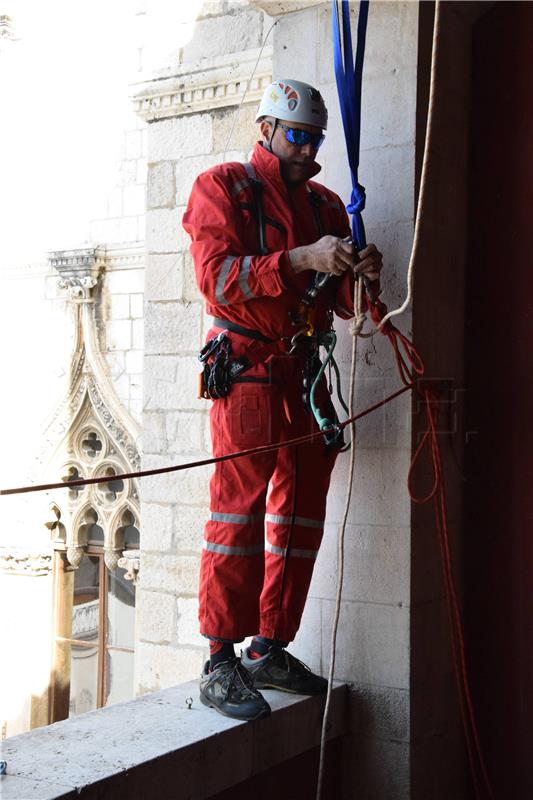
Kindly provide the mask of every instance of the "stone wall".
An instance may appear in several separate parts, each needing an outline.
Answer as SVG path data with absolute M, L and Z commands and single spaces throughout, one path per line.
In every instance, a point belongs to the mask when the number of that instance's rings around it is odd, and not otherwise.
M 335 677 L 350 683 L 350 733 L 346 740 L 346 798 L 409 797 L 410 681 L 410 503 L 406 483 L 411 454 L 411 398 L 404 396 L 362 420 L 357 426 L 355 479 L 345 541 L 345 575 L 336 651 Z M 413 232 L 418 15 L 417 3 L 371 3 L 369 16 L 363 85 L 361 150 L 359 180 L 367 189 L 367 208 L 363 214 L 368 242 L 375 242 L 384 255 L 382 300 L 391 308 L 397 306 L 405 291 L 405 279 Z M 273 74 L 292 74 L 320 87 L 331 113 L 327 136 L 318 160 L 324 165 L 319 179 L 349 201 L 351 187 L 333 68 L 330 4 L 320 4 L 282 17 L 275 31 Z M 338 571 L 337 536 L 346 498 L 349 452 L 338 457 L 329 496 L 325 534 L 294 652 L 323 673 L 328 669 L 336 580 Z M 399 382 L 392 352 L 386 338 L 358 341 L 355 406 L 359 411 L 399 388 Z M 345 323 L 337 321 L 339 360 L 347 396 L 352 341 Z M 409 335 L 410 316 L 407 312 L 398 325 Z M 357 4 L 352 5 L 352 30 L 355 41 Z
M 228 13 L 224 4 L 207 4 L 196 25 L 194 37 L 182 52 L 183 61 L 160 81 L 143 85 L 136 99 L 139 111 L 148 121 L 148 175 L 146 237 L 145 343 L 143 421 L 143 469 L 204 458 L 210 453 L 207 401 L 197 399 L 198 353 L 210 324 L 195 281 L 188 239 L 180 223 L 193 182 L 199 173 L 222 160 L 245 161 L 255 141 L 254 114 L 262 89 L 270 80 L 271 49 L 265 48 L 244 103 L 240 105 L 245 77 L 249 77 L 271 21 L 268 16 L 241 3 L 232 3 Z M 197 609 L 198 577 L 204 524 L 209 510 L 209 469 L 203 468 L 143 479 L 141 487 L 143 528 L 140 609 L 137 651 L 137 685 L 140 693 L 161 688 L 199 675 L 206 652 L 206 641 L 198 633 Z M 209 47 L 209 58 L 201 56 Z

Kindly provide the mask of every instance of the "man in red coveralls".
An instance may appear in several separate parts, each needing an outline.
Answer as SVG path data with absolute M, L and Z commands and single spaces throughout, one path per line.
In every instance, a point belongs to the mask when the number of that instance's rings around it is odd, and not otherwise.
M 182 223 L 190 236 L 197 281 L 214 319 L 203 353 L 208 370 L 205 395 L 215 398 L 210 409 L 213 453 L 219 455 L 297 437 L 318 429 L 303 393 L 316 376 L 316 352 L 307 333 L 330 330 L 333 312 L 346 319 L 353 316 L 353 293 L 357 273 L 377 283 L 382 264 L 381 254 L 372 243 L 357 255 L 352 245 L 347 214 L 339 196 L 311 179 L 322 169 L 315 160 L 327 126 L 327 110 L 319 91 L 297 80 L 278 80 L 267 87 L 257 113 L 262 139 L 255 146 L 250 164 L 225 163 L 209 169 L 196 179 Z M 200 680 L 201 701 L 227 716 L 248 720 L 265 716 L 271 709 L 258 689 L 268 687 L 296 693 L 317 694 L 325 691 L 328 683 L 285 650 L 298 629 L 322 535 L 330 477 L 341 443 L 319 437 L 308 443 L 216 464 L 210 487 L 212 509 L 205 530 L 201 567 L 199 619 L 202 633 L 210 640 L 210 656 Z M 324 380 L 317 390 L 317 404 L 335 418 Z M 233 644 L 253 635 L 251 646 L 237 658 Z M 312 300 L 309 288 L 326 275 L 330 278 Z

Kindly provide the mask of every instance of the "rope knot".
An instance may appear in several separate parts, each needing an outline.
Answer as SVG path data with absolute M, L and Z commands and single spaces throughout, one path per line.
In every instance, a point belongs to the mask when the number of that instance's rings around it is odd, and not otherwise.
M 352 188 L 351 200 L 347 207 L 347 212 L 352 215 L 360 213 L 365 209 L 366 199 L 365 187 L 358 183 Z
M 350 320 L 349 331 L 352 336 L 359 336 L 364 326 L 364 324 L 367 318 L 366 314 L 362 313 L 358 314 Z

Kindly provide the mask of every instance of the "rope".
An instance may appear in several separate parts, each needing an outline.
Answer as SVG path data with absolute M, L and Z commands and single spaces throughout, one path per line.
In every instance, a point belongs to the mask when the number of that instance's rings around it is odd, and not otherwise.
M 330 662 L 328 676 L 328 685 L 322 722 L 316 800 L 321 800 L 325 757 L 325 748 L 336 656 L 336 643 L 341 604 L 342 591 L 344 574 L 344 543 L 346 526 L 351 502 L 353 482 L 355 467 L 355 448 L 356 432 L 355 419 L 350 424 L 350 433 L 351 441 L 347 496 L 342 520 L 338 535 L 338 570 L 336 594 L 334 617 L 330 643 Z M 360 333 L 354 332 L 352 341 L 349 400 L 350 418 L 354 418 L 353 409 L 355 389 L 355 380 L 357 356 L 357 340 Z M 362 281 L 358 281 L 354 289 L 354 305 L 359 291 L 358 287 L 362 286 Z
M 436 78 L 437 72 L 436 68 L 440 34 L 440 0 L 436 0 L 433 33 L 430 78 L 430 87 L 421 178 L 415 220 L 413 243 L 407 271 L 407 295 L 401 306 L 387 313 L 381 321 L 379 328 L 381 329 L 392 317 L 400 315 L 412 304 L 413 294 L 414 272 L 418 254 L 422 218 L 424 213 L 426 201 L 428 168 L 432 137 L 436 88 L 437 83 Z
M 402 387 L 382 400 L 365 409 L 352 417 L 324 431 L 318 431 L 281 442 L 261 446 L 192 462 L 160 468 L 120 474 L 112 476 L 112 481 L 133 479 L 179 471 L 209 465 L 216 463 L 267 452 L 308 442 L 323 436 L 325 433 L 337 431 L 366 416 L 394 399 L 413 387 L 412 383 Z M 111 480 L 109 475 L 87 479 L 80 479 L 44 484 L 26 486 L 0 490 L 0 496 L 19 494 L 88 485 L 92 484 L 107 483 Z
M 424 504 L 433 499 L 436 524 L 440 548 L 447 607 L 454 673 L 457 688 L 461 718 L 466 742 L 470 771 L 472 776 L 476 798 L 481 798 L 479 782 L 476 770 L 475 755 L 478 759 L 480 772 L 489 797 L 494 800 L 494 794 L 481 747 L 472 700 L 466 662 L 462 617 L 453 572 L 447 518 L 446 501 L 441 457 L 437 431 L 438 408 L 436 408 L 437 398 L 434 392 L 427 389 L 422 392 L 427 415 L 427 428 L 413 457 L 408 478 L 408 486 L 411 499 L 418 504 Z M 434 478 L 432 487 L 426 495 L 418 496 L 413 489 L 413 473 L 425 446 L 429 446 Z

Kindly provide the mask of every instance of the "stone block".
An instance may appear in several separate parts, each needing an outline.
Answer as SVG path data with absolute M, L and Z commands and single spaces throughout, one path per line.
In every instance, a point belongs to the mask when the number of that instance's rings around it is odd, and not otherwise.
M 157 356 L 146 355 L 144 363 L 145 374 L 152 380 L 174 383 L 176 379 L 178 358 L 174 355 L 170 356 L 167 355 Z
M 172 162 L 164 161 L 149 165 L 147 179 L 147 205 L 149 209 L 165 207 L 172 208 L 175 204 L 175 193 L 174 166 Z
M 206 61 L 206 52 L 209 52 L 209 59 L 230 53 L 261 47 L 262 41 L 262 34 L 263 14 L 254 10 L 245 10 L 231 14 L 227 14 L 214 18 L 205 18 L 197 22 L 192 40 L 183 49 L 183 62 Z
M 175 453 L 200 452 L 204 447 L 204 415 L 201 411 L 193 412 L 187 412 L 179 411 L 166 414 L 166 436 L 168 440 L 168 452 Z
M 385 741 L 361 736 L 351 736 L 346 738 L 343 748 L 343 800 L 351 800 L 355 797 L 359 800 L 410 800 L 410 757 L 409 744 L 404 742 Z M 429 799 L 433 795 L 423 795 Z
M 365 603 L 342 602 L 337 637 L 335 679 L 339 680 L 405 689 L 409 688 L 409 608 L 403 607 Z M 329 664 L 330 652 L 330 641 L 334 610 L 334 601 L 322 600 L 322 650 L 325 664 Z
M 126 373 L 122 373 L 122 374 L 113 379 L 113 384 L 115 391 L 120 399 L 122 400 L 127 408 L 130 395 L 130 378 Z
M 204 303 L 204 299 L 197 284 L 193 259 L 189 251 L 183 253 L 183 300 L 196 302 L 196 301 Z
M 140 426 L 142 422 L 142 400 L 138 399 L 130 399 L 129 404 L 129 410 L 131 414 Z M 139 445 L 141 448 L 142 450 L 142 445 Z
M 187 205 L 192 186 L 197 177 L 202 173 L 219 162 L 221 157 L 214 155 L 201 155 L 182 159 L 174 163 L 175 176 L 174 181 L 176 189 L 176 205 Z
M 146 364 L 145 373 L 146 390 L 145 397 L 145 409 L 150 410 L 185 410 L 189 409 L 194 410 L 203 409 L 201 402 L 197 397 L 197 384 L 198 362 L 195 357 L 181 356 L 174 362 L 177 366 L 175 382 L 171 381 L 168 376 L 161 379 L 151 372 L 149 366 Z
M 121 217 L 124 213 L 123 206 L 123 190 L 121 187 L 110 190 L 107 197 L 107 206 L 105 216 L 111 218 Z
M 146 208 L 146 188 L 144 185 L 136 184 L 136 185 L 123 188 L 123 212 L 125 216 L 144 215 Z
M 149 153 L 148 157 L 150 162 L 170 161 L 194 155 L 208 154 L 212 152 L 213 141 L 212 120 L 210 113 L 201 113 L 157 121 L 150 124 L 149 128 L 148 149 Z
M 324 58 L 328 58 L 327 62 L 330 74 L 327 80 L 331 81 L 334 75 L 331 45 L 331 24 L 326 36 L 318 40 L 319 31 L 317 27 L 318 12 L 316 8 L 311 7 L 283 15 L 273 34 L 273 61 L 275 65 L 275 75 L 282 76 L 295 77 L 296 71 L 298 79 L 316 86 L 320 84 L 317 79 L 317 63 Z M 297 71 L 294 65 L 298 65 Z M 324 51 L 328 53 L 327 57 Z
M 308 596 L 304 610 L 299 630 L 294 641 L 291 645 L 290 650 L 294 655 L 302 660 L 314 671 L 327 677 L 328 665 L 323 662 L 322 655 L 322 602 L 319 598 Z
M 118 171 L 117 184 L 119 186 L 127 186 L 132 185 L 138 182 L 137 171 L 138 169 L 137 162 L 133 160 L 129 161 L 125 160 L 120 162 Z
M 355 524 L 391 527 L 403 527 L 410 525 L 410 499 L 407 489 L 407 480 L 411 454 L 409 450 L 364 450 L 360 448 L 357 452 L 353 493 L 349 521 Z M 327 521 L 336 524 L 342 519 L 345 504 L 349 467 L 349 454 L 345 453 L 345 457 L 337 459 L 332 478 L 332 484 L 328 495 L 327 514 Z
M 146 157 L 142 158 L 138 159 L 134 162 L 132 162 L 136 164 L 136 183 L 146 185 L 147 183 L 148 162 Z
M 113 244 L 138 241 L 137 234 L 137 220 L 133 217 L 120 217 L 116 218 L 90 221 L 90 239 L 98 243 Z
M 136 648 L 136 682 L 139 693 L 153 692 L 198 677 L 202 670 L 205 652 L 200 649 L 182 648 L 176 648 L 165 645 L 161 645 L 139 642 Z M 203 642 L 205 648 L 205 640 Z
M 130 298 L 128 294 L 111 294 L 109 297 L 109 306 L 110 304 L 109 317 L 111 320 L 124 319 L 128 319 L 130 316 Z
M 132 347 L 135 349 L 143 350 L 144 346 L 144 319 L 136 319 L 131 322 L 132 328 Z
M 106 323 L 106 350 L 129 350 L 131 346 L 131 322 L 128 320 L 112 320 Z
M 142 135 L 141 131 L 135 130 L 125 131 L 125 154 L 127 159 L 136 159 L 142 157 Z
M 172 549 L 172 507 L 167 505 L 143 502 L 141 508 L 142 530 L 142 540 L 141 545 L 144 557 L 144 551 L 168 551 Z
M 176 253 L 184 249 L 185 241 L 185 234 L 181 227 L 182 209 L 151 209 L 147 211 L 146 218 L 146 248 L 148 253 Z
M 194 506 L 208 504 L 208 490 L 211 468 L 206 466 L 197 468 L 144 477 L 141 483 L 142 499 L 147 502 L 166 503 L 184 503 Z M 156 454 L 146 454 L 143 460 L 143 468 L 148 469 L 171 466 L 169 457 Z M 184 457 L 171 459 L 177 463 L 183 462 Z M 197 460 L 193 454 L 186 456 L 188 460 Z
M 391 740 L 408 742 L 411 738 L 410 723 L 410 695 L 409 690 L 360 684 L 349 691 L 348 718 L 348 724 L 350 735 L 370 737 L 382 740 Z
M 132 294 L 130 297 L 130 313 L 132 318 L 142 318 L 144 315 L 144 299 L 142 294 Z
M 134 269 L 123 269 L 111 270 L 105 273 L 105 285 L 108 293 L 112 295 L 123 293 L 124 294 L 137 292 L 142 293 L 144 290 L 144 269 L 140 268 Z
M 121 374 L 125 369 L 125 352 L 121 351 L 113 351 L 105 353 L 105 361 L 107 365 L 109 373 L 113 378 Z
M 411 144 L 388 147 L 361 151 L 361 181 L 366 188 L 369 196 L 373 198 L 369 220 L 373 223 L 411 222 L 413 218 L 414 194 L 414 150 Z M 390 180 L 393 175 L 395 180 Z
M 213 111 L 213 149 L 215 153 L 222 153 L 227 149 L 241 150 L 246 153 L 252 149 L 256 140 L 260 139 L 259 128 L 255 123 L 256 103 L 245 103 L 241 107 Z M 231 139 L 227 140 L 233 127 Z
M 160 591 L 148 591 L 140 588 L 137 596 L 138 620 L 138 639 L 161 644 L 171 642 L 175 632 L 175 597 L 171 594 L 166 594 Z M 144 582 L 144 561 L 147 555 L 143 553 L 143 567 L 141 572 L 141 588 Z
M 344 539 L 344 565 L 343 600 L 401 605 L 408 605 L 410 600 L 410 529 L 405 527 L 362 526 L 347 524 Z M 335 599 L 338 570 L 338 534 L 340 526 L 327 524 L 315 569 L 310 589 L 311 596 L 329 599 Z
M 68 786 L 50 781 L 43 782 L 38 778 L 33 779 L 10 774 L 8 773 L 1 777 L 2 800 L 24 800 L 27 798 L 34 800 L 50 800 L 54 798 L 61 798 L 61 800 L 75 800 L 78 791 L 74 788 L 70 792 Z
M 185 294 L 183 289 L 184 281 L 183 254 L 159 255 L 152 254 L 148 256 L 146 271 L 146 285 L 145 298 L 152 301 L 167 300 L 180 300 L 183 292 L 185 300 L 197 299 Z
M 196 597 L 192 598 L 187 598 L 181 597 L 177 599 L 177 626 L 178 642 L 181 644 L 191 645 L 199 647 L 205 647 L 206 639 L 199 633 L 198 608 L 198 600 Z
M 130 374 L 130 392 L 129 394 L 130 400 L 137 400 L 142 401 L 143 395 L 143 382 L 142 373 L 137 374 Z M 130 351 L 133 352 L 141 352 L 139 351 Z
M 131 375 L 137 374 L 138 375 L 142 373 L 143 369 L 143 350 L 131 350 L 126 353 L 125 359 L 126 363 L 126 368 L 127 372 Z
M 199 560 L 197 556 L 186 556 L 164 555 L 148 552 L 143 552 L 141 584 L 143 588 L 171 592 L 178 596 L 196 594 L 198 590 Z
M 203 507 L 192 507 L 180 505 L 174 507 L 174 521 L 175 534 L 174 543 L 178 554 L 195 553 L 198 555 L 201 553 L 204 534 L 204 527 L 209 515 L 209 508 L 207 505 Z
M 365 63 L 363 77 L 363 93 L 366 79 L 376 75 L 387 75 L 402 67 L 417 68 L 418 14 L 417 3 L 408 2 L 386 3 L 376 3 L 371 9 L 369 14 L 365 53 Z M 331 6 L 323 7 L 318 12 L 318 40 L 321 45 L 318 61 L 317 83 L 322 90 L 325 84 L 334 83 Z M 351 9 L 351 27 L 355 46 L 357 24 L 357 4 L 352 4 Z
M 201 308 L 198 303 L 168 302 L 159 303 L 151 300 L 146 305 L 146 326 L 145 349 L 147 354 L 155 354 L 192 352 L 197 353 L 201 346 Z M 198 373 L 198 366 L 194 371 Z

